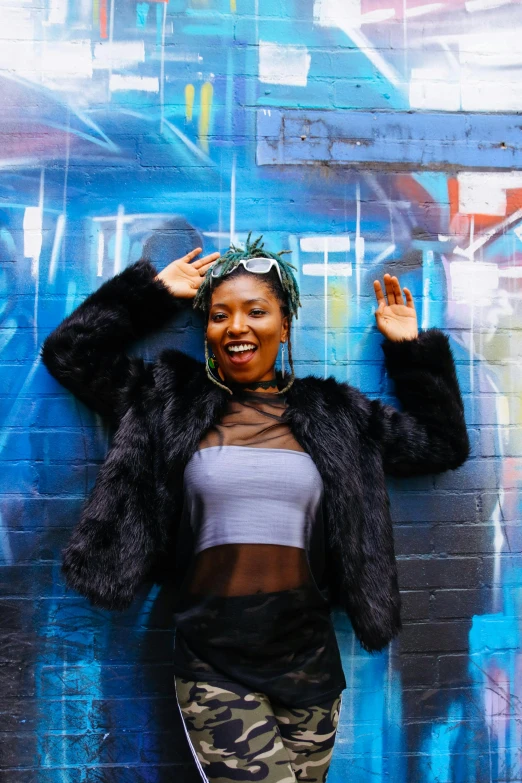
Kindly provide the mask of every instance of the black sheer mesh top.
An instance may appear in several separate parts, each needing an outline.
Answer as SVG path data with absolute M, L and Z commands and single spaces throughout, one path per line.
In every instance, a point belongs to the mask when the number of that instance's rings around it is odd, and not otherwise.
M 174 661 L 176 673 L 187 678 L 220 681 L 232 678 L 289 706 L 305 706 L 336 695 L 346 687 L 326 593 L 321 584 L 324 556 L 323 523 L 321 510 L 322 480 L 312 460 L 294 437 L 283 416 L 287 404 L 279 393 L 241 392 L 233 395 L 220 422 L 206 433 L 184 471 L 185 501 L 180 527 L 188 526 L 194 543 L 192 558 L 175 606 L 176 636 Z

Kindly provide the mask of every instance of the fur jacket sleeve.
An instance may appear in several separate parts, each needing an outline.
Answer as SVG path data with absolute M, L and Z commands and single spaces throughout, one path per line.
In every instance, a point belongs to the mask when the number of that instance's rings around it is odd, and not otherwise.
M 54 377 L 92 410 L 102 416 L 115 432 L 109 451 L 68 543 L 62 554 L 62 572 L 68 585 L 99 607 L 123 610 L 130 605 L 139 586 L 148 576 L 161 551 L 167 549 L 166 530 L 158 521 L 158 495 L 154 470 L 154 434 L 149 413 L 154 392 L 154 369 L 142 359 L 128 356 L 125 350 L 128 344 L 161 326 L 176 313 L 180 305 L 161 281 L 156 279 L 157 270 L 148 260 L 140 260 L 103 284 L 67 317 L 44 341 L 41 352 L 43 362 Z
M 50 373 L 64 386 L 89 407 L 113 424 L 117 424 L 127 409 L 129 389 L 143 376 L 145 369 L 143 359 L 128 356 L 125 351 L 126 345 L 160 327 L 178 311 L 180 304 L 163 283 L 156 278 L 157 270 L 148 260 L 140 260 L 103 284 L 67 317 L 44 341 L 41 353 L 43 361 Z
M 394 383 L 394 391 L 402 406 L 402 411 L 376 400 L 370 401 L 368 409 L 368 433 L 380 444 L 385 474 L 404 477 L 441 472 L 459 467 L 469 457 L 470 447 L 464 416 L 464 408 L 448 336 L 437 328 L 430 328 L 411 340 L 396 342 L 386 339 L 380 344 L 384 353 L 387 373 Z

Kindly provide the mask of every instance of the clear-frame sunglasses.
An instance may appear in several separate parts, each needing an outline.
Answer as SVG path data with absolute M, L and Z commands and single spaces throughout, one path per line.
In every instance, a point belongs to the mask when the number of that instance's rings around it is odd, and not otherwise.
M 281 284 L 283 284 L 281 272 L 279 265 L 276 259 L 265 257 L 253 257 L 255 258 L 240 259 L 236 265 L 225 274 L 231 274 L 241 263 L 248 272 L 251 272 L 257 274 L 267 274 L 275 265 Z M 212 267 L 211 278 L 216 279 L 223 276 L 222 273 L 224 262 L 216 262 Z

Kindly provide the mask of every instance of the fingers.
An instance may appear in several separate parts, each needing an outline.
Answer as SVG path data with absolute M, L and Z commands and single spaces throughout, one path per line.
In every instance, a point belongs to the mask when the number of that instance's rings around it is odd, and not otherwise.
M 196 260 L 192 265 L 195 269 L 199 269 L 200 273 L 205 273 L 210 265 L 216 261 L 221 255 L 219 252 L 214 252 L 202 258 Z
M 403 290 L 406 297 L 406 306 L 414 309 L 413 297 L 409 289 L 403 286 Z
M 184 262 L 189 262 L 202 251 L 202 247 L 196 247 L 191 251 L 181 258 L 180 260 Z
M 388 303 L 388 305 L 397 304 L 404 304 L 402 292 L 397 276 L 392 276 L 388 273 L 384 273 L 384 281 Z M 375 279 L 374 284 L 374 288 L 377 299 L 379 303 L 384 297 L 381 285 L 379 281 Z M 408 289 L 404 288 L 404 292 L 408 291 L 406 295 L 408 306 L 413 306 L 413 300 L 411 294 Z
M 207 274 L 208 270 L 213 266 L 215 259 L 212 261 L 210 261 L 205 264 L 197 269 L 197 272 L 198 270 L 200 276 L 203 277 Z
M 402 298 L 400 292 L 400 287 L 397 291 L 398 282 L 397 278 L 385 273 L 384 276 L 384 281 L 389 305 L 393 304 L 400 303 Z
M 380 302 L 384 300 L 384 296 L 381 285 L 379 281 L 380 280 L 374 280 L 373 285 L 374 285 L 374 289 L 378 303 L 380 304 Z

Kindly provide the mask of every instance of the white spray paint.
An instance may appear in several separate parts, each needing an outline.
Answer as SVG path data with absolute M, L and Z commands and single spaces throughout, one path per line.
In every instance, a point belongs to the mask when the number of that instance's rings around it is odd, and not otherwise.
M 306 86 L 311 61 L 311 57 L 306 47 L 302 45 L 283 45 L 260 40 L 259 45 L 259 81 L 264 83 L 300 86 Z
M 159 77 L 138 76 L 134 75 L 111 74 L 109 81 L 109 89 L 111 92 L 120 91 L 137 91 L 158 93 L 160 89 Z

